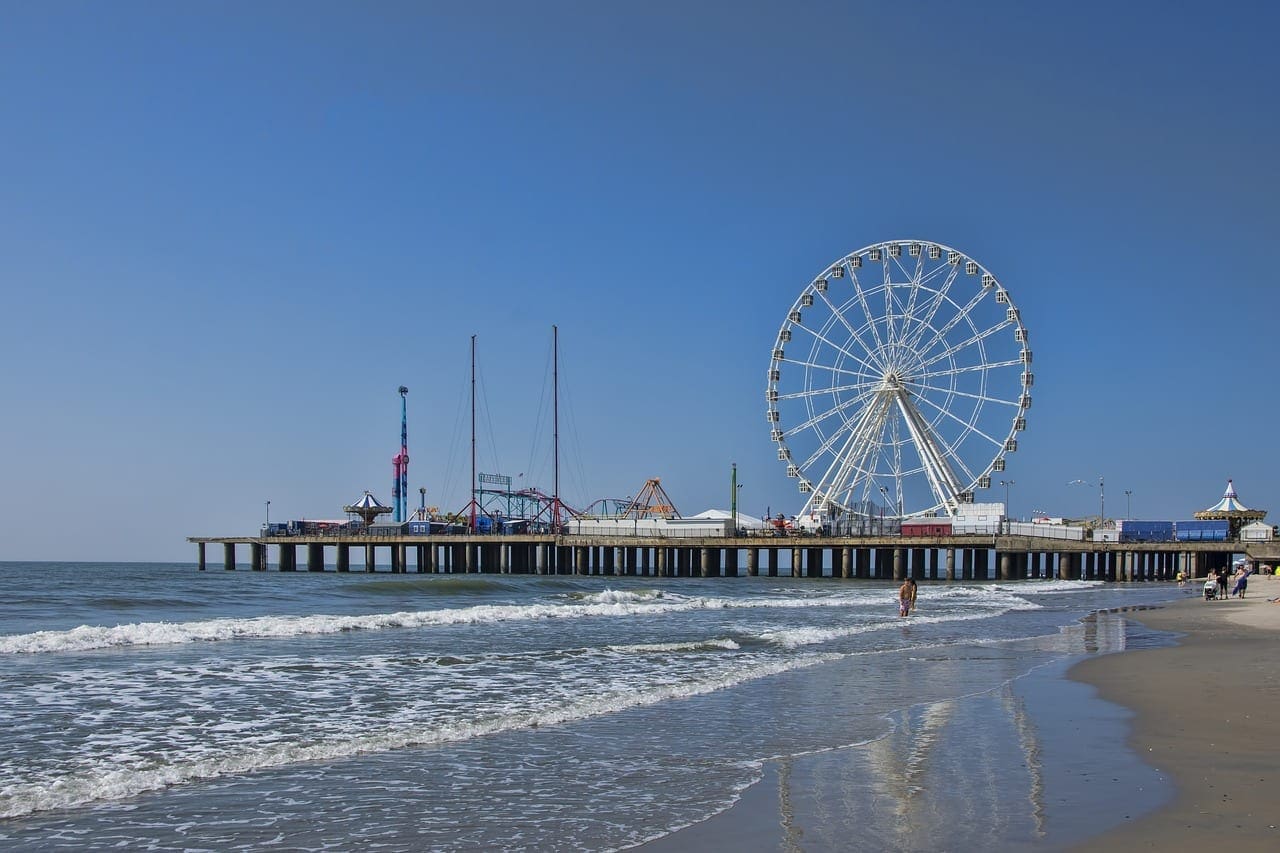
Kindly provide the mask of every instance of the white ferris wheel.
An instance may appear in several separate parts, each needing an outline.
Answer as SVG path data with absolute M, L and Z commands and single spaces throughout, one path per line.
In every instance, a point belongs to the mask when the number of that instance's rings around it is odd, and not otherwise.
M 1033 379 L 1028 333 L 1007 289 L 985 267 L 958 251 L 931 241 L 902 240 L 873 244 L 846 255 L 825 268 L 804 287 L 781 326 L 771 354 L 766 392 L 767 418 L 781 459 L 807 499 L 801 514 L 904 517 L 929 514 L 954 515 L 961 504 L 973 503 L 975 491 L 991 488 L 991 474 L 1005 471 L 1006 455 L 1017 451 L 1017 433 L 1024 429 Z

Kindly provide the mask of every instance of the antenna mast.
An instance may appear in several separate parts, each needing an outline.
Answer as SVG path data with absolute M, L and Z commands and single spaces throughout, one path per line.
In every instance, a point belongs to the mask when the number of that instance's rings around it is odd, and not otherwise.
M 553 324 L 553 468 L 554 472 L 552 533 L 559 534 L 561 526 L 561 508 L 559 478 L 559 448 L 558 425 L 558 326 Z
M 476 445 L 475 422 L 475 349 L 476 335 L 472 334 L 471 340 L 471 456 L 470 530 L 473 534 L 476 530 Z

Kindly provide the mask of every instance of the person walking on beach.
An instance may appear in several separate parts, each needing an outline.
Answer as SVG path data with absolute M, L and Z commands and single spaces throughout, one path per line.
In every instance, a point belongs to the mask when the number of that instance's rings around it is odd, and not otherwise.
M 1228 596 L 1228 570 L 1224 567 L 1217 570 L 1218 594 L 1218 599 L 1225 600 Z
M 1232 594 L 1237 597 L 1243 599 L 1247 588 L 1247 581 L 1250 571 L 1245 567 L 1242 571 L 1235 584 Z
M 904 617 L 908 616 L 915 606 L 917 590 L 916 584 L 914 580 L 907 578 L 899 589 L 899 601 L 900 617 Z

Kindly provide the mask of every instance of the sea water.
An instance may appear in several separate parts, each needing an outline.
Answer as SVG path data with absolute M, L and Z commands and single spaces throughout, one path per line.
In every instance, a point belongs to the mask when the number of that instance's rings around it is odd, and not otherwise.
M 936 737 L 947 759 L 993 776 L 967 782 L 962 807 L 1006 815 L 977 842 L 1013 844 L 1043 832 L 1043 815 L 1007 789 L 1045 784 L 1004 772 L 1032 765 L 1036 724 L 1002 698 L 1016 678 L 1080 655 L 1121 650 L 1134 640 L 1122 617 L 1081 620 L 1090 612 L 1157 602 L 1173 595 L 1170 586 L 1051 581 L 922 584 L 916 614 L 898 618 L 895 586 L 881 582 L 774 578 L 687 579 L 197 571 L 181 564 L 0 563 L 0 845 L 19 848 L 242 849 L 619 849 L 656 839 L 722 812 L 759 779 L 769 760 L 862 745 L 861 783 L 893 789 L 944 720 L 981 712 L 974 740 Z M 930 811 L 946 827 L 947 809 L 935 804 Z

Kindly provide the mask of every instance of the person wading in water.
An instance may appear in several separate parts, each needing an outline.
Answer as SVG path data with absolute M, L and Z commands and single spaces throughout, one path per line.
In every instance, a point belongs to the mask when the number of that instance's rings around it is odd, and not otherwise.
M 908 616 L 915 606 L 917 590 L 916 582 L 911 579 L 906 579 L 899 590 L 899 597 L 900 617 L 904 617 Z

